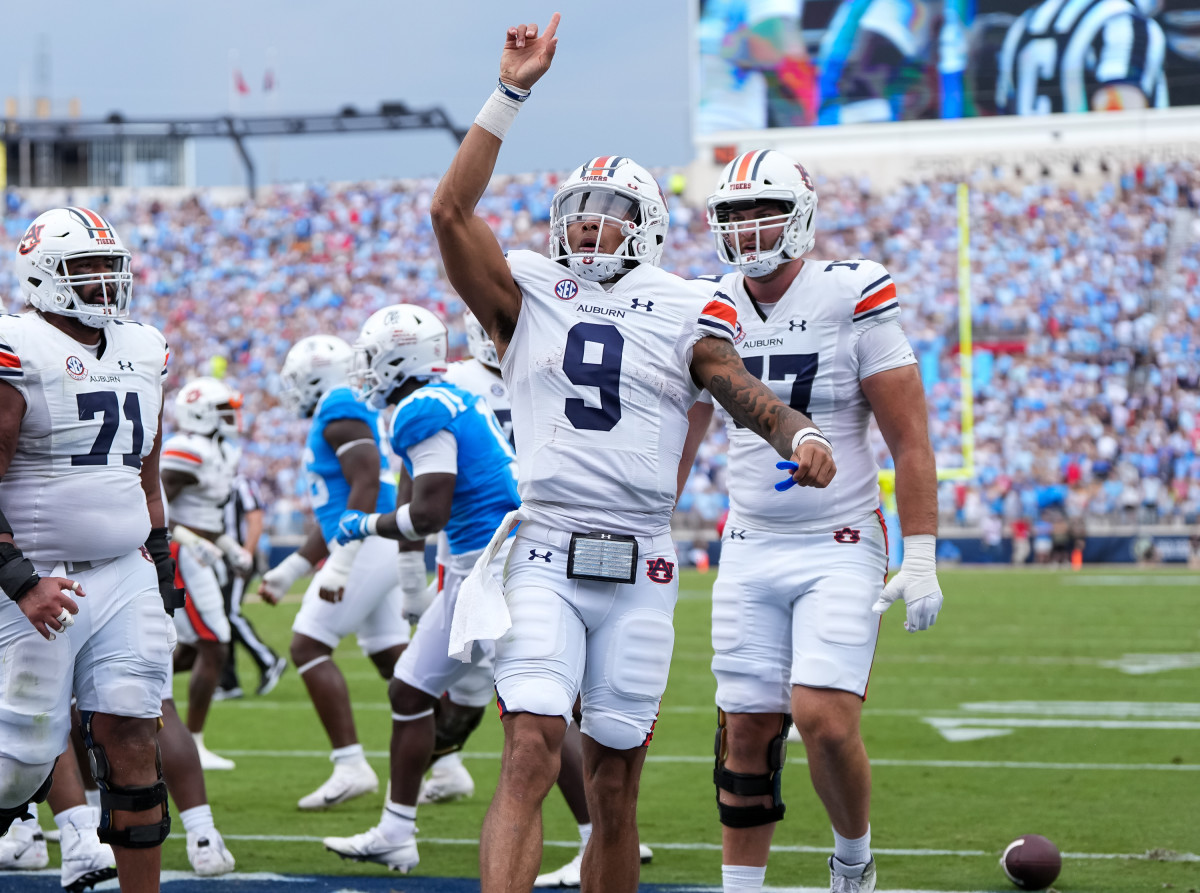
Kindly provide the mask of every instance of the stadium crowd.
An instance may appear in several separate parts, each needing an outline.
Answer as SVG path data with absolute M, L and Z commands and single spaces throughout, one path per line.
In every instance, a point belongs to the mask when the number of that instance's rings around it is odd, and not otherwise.
M 1190 163 L 1132 165 L 1091 188 L 1071 182 L 1002 180 L 980 170 L 971 186 L 971 292 L 973 299 L 976 481 L 942 483 L 943 523 L 973 527 L 1070 518 L 1094 527 L 1113 522 L 1183 524 L 1200 522 L 1200 226 L 1193 211 L 1200 202 L 1200 166 Z M 441 271 L 428 213 L 434 180 L 279 186 L 231 204 L 201 190 L 181 200 L 87 198 L 122 231 L 137 261 L 133 316 L 165 331 L 173 352 L 169 393 L 197 374 L 225 377 L 245 395 L 244 473 L 264 486 L 277 532 L 294 532 L 305 502 L 297 452 L 306 428 L 278 404 L 278 371 L 290 345 L 312 333 L 352 336 L 372 311 L 397 302 L 424 304 L 451 325 L 451 354 L 464 354 L 463 305 Z M 905 328 L 919 357 L 931 411 L 931 433 L 941 469 L 962 465 L 963 430 L 959 383 L 956 182 L 935 179 L 880 192 L 866 178 L 819 181 L 816 257 L 870 257 L 886 265 L 898 284 Z M 480 206 L 504 245 L 545 251 L 550 203 L 557 173 L 498 178 Z M 724 432 L 717 425 L 704 443 L 676 516 L 680 529 L 709 529 L 726 510 Z M 703 212 L 675 195 L 663 266 L 687 278 L 721 271 Z M 0 252 L 10 253 L 40 207 L 39 197 L 7 192 Z M 22 305 L 17 285 L 7 265 L 0 276 L 10 312 Z M 880 466 L 889 463 L 880 441 Z

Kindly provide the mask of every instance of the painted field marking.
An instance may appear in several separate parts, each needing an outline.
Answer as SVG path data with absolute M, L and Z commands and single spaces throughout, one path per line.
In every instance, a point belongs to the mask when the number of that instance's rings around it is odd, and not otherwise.
M 1175 575 L 1132 574 L 1128 575 L 1112 574 L 1090 574 L 1086 575 L 1065 575 L 1059 578 L 1062 585 L 1075 586 L 1200 586 L 1200 576 L 1183 574 Z
M 1071 771 L 1174 771 L 1193 772 L 1200 771 L 1200 764 L 1148 763 L 1092 763 L 1070 762 L 958 760 L 940 759 L 917 760 L 872 758 L 872 766 L 906 768 L 986 769 L 1017 769 Z M 253 758 L 284 758 L 329 760 L 329 750 L 242 750 L 221 748 L 221 753 L 232 757 Z M 673 764 L 712 764 L 714 757 L 710 755 L 651 755 L 645 759 L 650 763 Z M 462 752 L 463 759 L 498 761 L 502 755 L 498 752 Z M 389 751 L 365 751 L 365 756 L 374 759 L 389 759 Z M 807 760 L 802 756 L 788 756 L 788 764 L 807 765 Z
M 1193 731 L 1200 730 L 1200 703 L 1180 702 L 1138 702 L 1124 701 L 1102 702 L 1068 701 L 1014 701 L 1010 702 L 970 702 L 960 705 L 960 709 L 968 713 L 1031 714 L 1035 717 L 925 716 L 922 721 L 938 731 L 949 742 L 963 742 L 1008 735 L 1017 729 L 1042 728 L 1055 728 L 1123 730 L 1156 730 Z

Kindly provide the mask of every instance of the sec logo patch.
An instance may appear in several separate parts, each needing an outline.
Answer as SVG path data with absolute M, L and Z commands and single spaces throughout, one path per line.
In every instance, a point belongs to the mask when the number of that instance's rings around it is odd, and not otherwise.
M 69 376 L 76 380 L 81 380 L 86 377 L 87 371 L 82 361 L 77 357 L 72 355 L 67 358 L 66 363 L 66 370 Z
M 555 296 L 561 300 L 572 300 L 578 293 L 578 285 L 573 279 L 565 279 L 560 281 L 555 285 L 554 290 Z

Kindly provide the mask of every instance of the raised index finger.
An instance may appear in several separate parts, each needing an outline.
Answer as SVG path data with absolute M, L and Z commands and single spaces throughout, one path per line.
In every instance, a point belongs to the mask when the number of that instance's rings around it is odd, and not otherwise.
M 548 23 L 545 30 L 542 35 L 544 40 L 549 41 L 553 39 L 561 18 L 560 13 L 555 12 Z

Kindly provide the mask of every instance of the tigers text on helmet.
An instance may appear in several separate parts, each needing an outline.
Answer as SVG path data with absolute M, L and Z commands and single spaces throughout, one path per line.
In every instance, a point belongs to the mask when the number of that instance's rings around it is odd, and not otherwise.
M 89 327 L 100 328 L 111 320 L 124 318 L 128 315 L 132 292 L 131 257 L 115 230 L 103 217 L 85 208 L 69 207 L 46 211 L 33 221 L 17 246 L 14 268 L 22 293 L 31 305 L 41 311 L 75 318 Z M 94 263 L 87 264 L 91 269 L 73 273 L 88 259 L 100 259 L 104 261 L 97 270 Z
M 343 339 L 328 335 L 313 335 L 300 340 L 288 352 L 280 372 L 281 400 L 293 412 L 302 417 L 311 416 L 322 396 L 334 388 L 347 385 L 354 355 L 351 347 Z
M 240 411 L 242 404 L 242 395 L 223 382 L 210 377 L 202 377 L 188 382 L 175 397 L 175 425 L 182 431 L 206 436 L 219 435 L 232 438 L 240 433 Z
M 472 356 L 481 363 L 497 371 L 501 370 L 496 346 L 482 325 L 471 311 L 467 310 L 463 317 L 468 343 L 468 348 Z
M 367 319 L 354 346 L 354 363 L 352 375 L 360 397 L 376 408 L 383 408 L 394 391 L 410 379 L 439 379 L 447 370 L 448 335 L 445 324 L 431 311 L 417 305 L 399 304 L 383 308 Z
M 716 239 L 718 255 L 722 261 L 736 267 L 748 277 L 759 277 L 770 274 L 784 261 L 799 258 L 812 249 L 815 241 L 815 216 L 818 200 L 811 180 L 804 167 L 776 150 L 757 150 L 740 154 L 722 170 L 716 190 L 707 200 L 707 221 Z M 752 207 L 761 202 L 778 202 L 782 206 L 779 214 L 755 219 L 730 220 L 731 212 Z M 781 226 L 783 233 L 770 244 L 763 244 L 763 232 Z
M 575 276 L 591 281 L 604 282 L 643 263 L 659 266 L 669 221 L 666 200 L 658 184 L 648 171 L 627 157 L 601 156 L 574 170 L 559 187 L 552 201 L 550 213 L 549 257 L 567 265 Z M 594 244 L 580 250 L 572 250 L 568 240 L 568 227 L 575 223 L 592 223 L 597 225 Z M 617 227 L 623 237 L 620 246 L 612 254 L 600 252 L 600 235 L 605 227 Z

